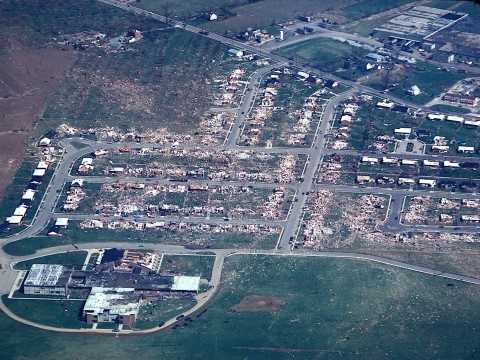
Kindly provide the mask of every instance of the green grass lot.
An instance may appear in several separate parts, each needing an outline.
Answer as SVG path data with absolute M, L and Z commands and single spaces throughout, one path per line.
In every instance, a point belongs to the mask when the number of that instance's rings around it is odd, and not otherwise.
M 41 46 L 46 42 L 51 42 L 52 38 L 61 34 L 68 34 L 92 30 L 106 33 L 108 37 L 118 35 L 133 26 L 142 29 L 163 26 L 158 22 L 141 16 L 137 16 L 111 6 L 106 5 L 94 0 L 67 0 L 60 2 L 53 0 L 38 1 L 18 0 L 7 0 L 0 3 L 0 27 L 7 29 L 15 28 L 26 36 L 21 39 L 37 46 Z
M 160 270 L 161 273 L 169 273 L 177 275 L 178 274 L 188 276 L 199 276 L 204 279 L 210 280 L 212 270 L 215 259 L 215 256 L 201 255 L 203 256 L 195 255 L 164 255 Z
M 423 104 L 431 100 L 450 87 L 465 77 L 465 75 L 452 71 L 448 71 L 440 69 L 433 65 L 427 63 L 417 62 L 416 64 L 407 66 L 402 72 L 401 78 L 398 82 L 399 85 L 390 92 L 397 97 L 419 104 Z M 417 96 L 409 95 L 407 92 L 412 85 L 417 85 L 423 93 Z M 377 80 L 374 80 L 366 84 L 382 90 L 384 89 L 383 84 Z
M 345 42 L 329 39 L 312 39 L 306 41 L 281 48 L 276 52 L 280 55 L 306 62 L 310 65 L 318 68 L 323 71 L 334 73 L 339 76 L 348 79 L 355 79 L 364 74 L 362 65 L 365 60 L 364 56 L 369 52 L 365 49 L 353 46 Z M 362 63 L 357 66 L 353 65 L 358 62 Z
M 28 320 L 40 323 L 46 325 L 68 328 L 74 328 L 89 327 L 86 323 L 82 322 L 80 318 L 82 309 L 85 301 L 71 300 L 48 300 L 34 299 L 36 300 L 9 299 L 5 294 L 2 298 L 2 300 L 9 308 L 13 312 L 17 315 Z
M 352 20 L 357 20 L 361 18 L 367 17 L 374 14 L 389 10 L 396 7 L 412 2 L 412 0 L 362 0 L 346 7 L 342 10 L 343 14 L 348 18 Z
M 164 332 L 141 336 L 116 338 L 112 336 L 99 337 L 45 332 L 19 324 L 1 315 L 0 335 L 4 360 L 28 358 L 55 359 L 64 356 L 80 360 L 95 358 L 99 353 L 106 354 L 112 359 L 126 359 L 137 353 L 145 360 L 156 359 L 340 359 L 474 359 L 478 356 L 477 341 L 480 331 L 478 327 L 480 316 L 478 312 L 480 288 L 470 285 L 376 264 L 346 260 L 282 257 L 248 256 L 236 256 L 227 258 L 221 291 L 203 314 L 184 326 Z M 232 311 L 233 307 L 246 297 L 254 295 L 273 298 L 281 303 L 277 311 L 253 307 L 248 311 Z M 21 346 L 27 343 L 42 343 L 42 351 L 33 346 Z
M 406 127 L 414 128 L 419 125 L 420 119 L 415 119 L 407 114 L 390 111 L 386 111 L 378 108 L 373 104 L 365 104 L 360 107 L 351 126 L 351 135 L 349 139 L 349 143 L 352 148 L 358 150 L 363 150 L 368 149 L 378 136 L 383 135 L 393 136 L 395 128 Z
M 442 104 L 438 104 L 430 107 L 431 110 L 441 112 L 445 111 L 455 113 L 462 114 L 466 114 L 470 112 L 469 110 L 461 107 L 457 107 L 452 105 Z
M 245 31 L 248 27 L 254 28 L 268 28 L 273 24 L 294 19 L 300 15 L 307 15 L 318 14 L 328 10 L 335 10 L 340 9 L 345 6 L 354 3 L 354 0 L 324 0 L 320 1 L 304 0 L 290 1 L 292 0 L 262 0 L 260 1 L 249 1 L 248 4 L 229 9 L 233 16 L 228 17 L 217 22 L 210 22 L 206 25 L 208 29 L 221 33 L 230 31 L 235 32 Z
M 45 256 L 37 258 L 30 260 L 23 261 L 15 264 L 14 268 L 18 270 L 29 270 L 33 264 L 57 264 L 64 265 L 70 267 L 80 267 L 83 265 L 87 255 L 87 251 L 75 251 L 73 252 L 63 253 Z
M 153 302 L 141 306 L 137 320 L 134 326 L 135 329 L 146 329 L 156 327 L 162 322 L 173 318 L 195 305 L 196 301 L 192 299 L 176 299 L 168 299 L 156 301 L 151 301 Z
M 183 1 L 175 0 L 171 1 L 165 0 L 140 0 L 135 3 L 136 6 L 164 15 L 168 14 L 171 16 L 187 20 L 188 22 L 196 24 L 201 24 L 209 29 L 220 33 L 227 32 L 237 32 L 246 30 L 248 27 L 255 28 L 272 29 L 272 24 L 296 18 L 300 15 L 307 15 L 319 13 L 326 11 L 340 9 L 344 6 L 350 5 L 356 1 L 352 0 L 341 0 L 337 1 L 329 0 L 318 1 L 304 0 L 299 0 L 294 2 L 287 0 L 215 0 L 206 2 L 198 0 L 188 1 Z M 206 14 L 210 12 L 214 12 L 219 16 L 219 20 L 212 22 L 207 21 Z
M 4 246 L 4 250 L 8 253 L 16 256 L 29 255 L 40 249 L 57 246 L 109 241 L 120 242 L 125 242 L 127 247 L 129 242 L 144 243 L 147 248 L 149 243 L 161 243 L 191 246 L 201 246 L 207 248 L 243 248 L 270 249 L 274 248 L 278 239 L 278 233 L 269 235 L 249 234 L 236 232 L 214 233 L 216 234 L 204 233 L 180 232 L 161 230 L 138 231 L 130 230 L 110 230 L 106 229 L 96 230 L 90 230 L 86 229 L 80 231 L 75 222 L 70 222 L 69 228 L 63 232 L 64 236 L 55 236 L 51 237 L 43 235 L 24 239 L 10 243 Z
M 431 0 L 425 5 L 428 6 L 443 9 L 447 9 L 454 5 L 458 4 L 459 1 L 453 0 Z
M 177 0 L 138 0 L 134 5 L 157 13 L 163 15 L 167 15 L 171 17 L 184 18 L 192 20 L 196 22 L 203 22 L 207 21 L 207 14 L 210 12 L 215 12 L 218 16 L 225 17 L 232 16 L 231 9 L 237 6 L 248 4 L 250 0 L 211 0 L 207 2 L 202 0 L 191 0 L 187 1 Z

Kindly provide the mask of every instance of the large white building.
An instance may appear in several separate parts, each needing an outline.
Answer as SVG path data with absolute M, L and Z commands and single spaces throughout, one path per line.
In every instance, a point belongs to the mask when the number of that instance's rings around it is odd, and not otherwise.
M 71 272 L 66 271 L 63 265 L 44 264 L 33 264 L 23 285 L 24 287 L 24 293 L 27 295 L 36 295 L 59 296 L 66 296 L 67 292 L 67 288 L 70 278 Z

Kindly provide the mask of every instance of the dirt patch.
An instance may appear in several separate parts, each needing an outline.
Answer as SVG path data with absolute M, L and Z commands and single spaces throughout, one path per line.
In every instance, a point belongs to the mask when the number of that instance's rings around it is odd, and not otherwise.
M 16 41 L 11 40 L 3 45 L 0 57 L 0 94 L 0 163 L 6 165 L 0 168 L 0 198 L 3 197 L 5 189 L 19 164 L 23 158 L 24 145 L 44 107 L 46 99 L 57 87 L 65 75 L 66 70 L 73 64 L 75 57 L 73 52 L 48 48 L 34 49 L 23 45 Z
M 231 311 L 236 312 L 278 312 L 285 303 L 284 301 L 278 298 L 274 297 L 254 295 L 250 295 L 245 297 L 237 304 L 231 307 Z

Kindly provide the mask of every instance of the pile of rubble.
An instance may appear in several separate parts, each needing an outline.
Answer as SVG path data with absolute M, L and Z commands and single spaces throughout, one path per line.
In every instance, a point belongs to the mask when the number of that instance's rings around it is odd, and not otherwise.
M 219 106 L 232 106 L 238 102 L 238 98 L 239 92 L 248 84 L 248 80 L 244 79 L 245 74 L 245 70 L 238 68 L 232 71 L 226 78 L 215 79 L 214 82 L 218 84 L 221 91 L 216 93 L 214 96 L 214 105 Z
M 273 193 L 269 195 L 267 200 L 260 206 L 260 212 L 264 218 L 276 219 L 280 219 L 282 216 L 282 211 L 286 196 L 285 195 L 285 190 L 281 188 L 278 188 L 273 191 Z
M 254 236 L 263 236 L 271 234 L 276 234 L 279 228 L 272 226 L 251 224 L 247 225 L 217 224 L 201 224 L 182 222 L 166 222 L 162 221 L 150 222 L 142 222 L 127 220 L 101 220 L 94 219 L 82 221 L 79 225 L 80 229 L 98 229 L 121 230 L 146 231 L 149 230 L 162 230 L 175 231 L 194 234 L 197 233 L 214 234 L 231 232 L 236 233 L 250 234 Z
M 312 121 L 318 123 L 321 113 L 321 109 L 323 109 L 323 106 L 319 104 L 319 96 L 321 92 L 320 89 L 310 96 L 306 98 L 302 109 L 298 113 L 300 114 L 295 114 L 298 119 L 296 124 L 293 127 L 293 132 L 289 134 L 288 140 L 288 144 L 293 145 L 302 145 L 306 144 L 307 135 L 311 132 L 312 128 Z
M 367 235 L 378 229 L 385 221 L 385 217 L 383 216 L 385 207 L 385 197 L 369 194 L 367 195 L 363 195 L 356 201 L 349 202 L 350 206 L 347 205 L 344 214 L 345 223 L 349 228 L 350 230 Z
M 82 188 L 84 183 L 83 179 L 76 179 L 72 181 L 72 182 L 67 192 L 67 195 L 64 202 L 63 207 L 64 211 L 72 211 L 77 210 L 81 201 L 85 199 L 86 195 L 86 191 Z
M 333 230 L 327 227 L 324 220 L 325 216 L 330 210 L 333 204 L 334 198 L 334 193 L 326 190 L 322 190 L 317 192 L 313 198 L 313 202 L 309 208 L 310 211 L 310 215 L 308 219 L 304 221 L 303 234 L 303 243 L 306 248 L 319 249 L 327 247 L 329 238 Z
M 431 208 L 433 205 L 433 201 L 431 198 L 418 196 L 413 196 L 410 200 L 406 209 L 404 213 L 404 220 L 406 223 L 413 224 L 425 223 L 428 219 L 426 210 Z
M 295 169 L 296 165 L 296 156 L 293 154 L 287 154 L 282 156 L 278 170 L 276 170 L 276 179 L 279 183 L 283 184 L 292 183 L 296 181 Z
M 275 87 L 270 85 L 263 89 L 262 96 L 260 100 L 259 105 L 254 108 L 246 122 L 246 126 L 244 132 L 242 136 L 241 142 L 246 145 L 254 146 L 258 144 L 260 140 L 261 130 L 265 125 L 266 120 L 271 116 L 274 110 L 274 106 L 275 100 L 278 94 L 278 89 Z

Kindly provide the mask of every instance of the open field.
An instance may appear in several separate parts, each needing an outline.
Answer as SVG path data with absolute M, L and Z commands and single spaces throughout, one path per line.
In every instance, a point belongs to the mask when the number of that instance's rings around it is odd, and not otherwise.
M 462 251 L 456 251 L 452 249 L 445 251 L 438 250 L 425 252 L 421 251 L 410 251 L 390 249 L 391 250 L 383 250 L 361 249 L 361 253 L 371 253 L 380 256 L 405 262 L 410 264 L 432 268 L 442 271 L 476 277 L 480 277 L 480 254 L 477 249 Z
M 199 276 L 205 279 L 210 280 L 212 270 L 215 259 L 215 256 L 209 255 L 164 255 L 159 272 L 162 273 L 169 273 L 177 275 L 194 276 Z
M 304 0 L 293 1 L 287 0 L 264 0 L 260 1 L 252 1 L 245 5 L 236 7 L 228 10 L 234 15 L 226 18 L 227 19 L 216 22 L 210 22 L 207 26 L 208 29 L 221 33 L 230 31 L 235 32 L 245 31 L 249 27 L 254 28 L 267 28 L 273 24 L 293 19 L 301 15 L 306 15 L 321 14 L 327 10 L 339 10 L 344 6 L 354 3 L 356 0 L 339 0 L 335 1 L 331 0 L 316 1 Z
M 270 359 L 309 359 L 315 357 L 335 360 L 340 356 L 352 359 L 376 358 L 401 359 L 465 359 L 475 355 L 475 340 L 479 334 L 476 325 L 480 319 L 476 310 L 480 293 L 477 287 L 374 264 L 343 260 L 284 257 L 236 256 L 227 260 L 221 291 L 205 313 L 183 326 L 166 332 L 137 337 L 125 337 L 120 341 L 113 337 L 90 337 L 43 332 L 14 322 L 2 315 L 0 330 L 6 360 L 36 356 L 39 360 L 54 359 L 65 353 L 78 360 L 94 358 L 99 353 L 108 353 L 110 358 L 119 360 L 131 357 L 132 350 L 142 354 L 142 359 L 202 359 L 206 357 L 217 359 Z M 33 347 L 19 347 L 28 338 L 45 344 L 41 352 Z
M 407 3 L 412 2 L 412 0 L 362 0 L 346 7 L 342 11 L 344 16 L 352 20 L 356 20 L 397 7 L 403 5 Z
M 287 46 L 277 51 L 281 55 L 307 62 L 312 66 L 316 67 L 325 72 L 330 72 L 347 79 L 356 79 L 364 74 L 364 68 L 363 63 L 367 64 L 364 56 L 369 52 L 364 49 L 350 45 L 348 43 L 330 39 L 312 39 L 300 43 Z
M 75 252 L 64 253 L 45 256 L 38 258 L 30 260 L 20 262 L 15 264 L 14 268 L 18 270 L 29 270 L 33 264 L 59 264 L 64 265 L 70 267 L 78 267 L 84 264 L 87 255 L 87 251 L 73 251 Z
M 82 32 L 100 32 L 106 35 L 103 46 L 89 44 L 84 51 L 75 51 L 76 56 L 75 63 L 66 75 L 55 94 L 49 98 L 38 129 L 55 128 L 64 121 L 79 127 L 116 126 L 125 129 L 134 126 L 140 128 L 153 128 L 164 127 L 171 131 L 195 130 L 195 126 L 210 104 L 213 77 L 221 75 L 236 65 L 225 56 L 226 48 L 217 42 L 183 31 L 165 30 L 165 25 L 141 16 L 135 16 L 121 10 L 90 0 L 78 2 L 50 2 L 41 6 L 24 2 L 15 3 L 10 0 L 1 5 L 9 16 L 3 25 L 13 27 L 25 34 L 24 42 L 38 46 L 49 46 L 50 58 L 58 51 L 69 60 L 67 68 L 73 64 L 73 51 L 59 51 L 70 47 L 58 44 L 63 37 Z M 124 50 L 112 50 L 110 43 L 132 28 L 145 32 L 142 39 Z M 65 71 L 57 63 L 55 78 Z M 10 19 L 15 18 L 15 25 Z
M 144 329 L 156 327 L 162 322 L 168 320 L 185 311 L 195 305 L 196 301 L 191 299 L 179 299 L 173 298 L 171 299 L 164 299 L 156 301 L 151 301 L 147 304 L 143 304 L 140 309 L 137 320 L 134 325 L 135 329 Z
M 10 300 L 7 296 L 3 296 L 2 300 L 10 309 L 13 312 L 17 315 L 32 321 L 38 322 L 42 324 L 68 328 L 74 328 L 89 327 L 88 325 L 80 320 L 81 312 L 84 302 L 79 300 L 41 300 L 43 299 L 33 300 L 16 299 L 12 298 Z
M 433 99 L 465 77 L 465 75 L 457 72 L 438 68 L 434 65 L 423 62 L 418 62 L 415 64 L 408 64 L 395 65 L 394 69 L 389 72 L 385 70 L 369 79 L 364 84 L 382 90 L 388 89 L 394 95 L 417 104 L 424 104 Z M 413 85 L 417 85 L 420 89 L 422 93 L 417 96 L 410 95 L 408 91 Z
M 113 126 L 123 129 L 134 127 L 141 129 L 163 127 L 172 132 L 192 133 L 197 130 L 201 118 L 212 103 L 213 88 L 210 84 L 215 76 L 225 74 L 234 64 L 226 65 L 226 48 L 212 40 L 180 30 L 149 32 L 129 51 L 98 58 L 98 51 L 87 51 L 77 63 L 75 70 L 71 72 L 60 90 L 45 111 L 44 118 L 47 123 L 64 121 L 80 128 Z

